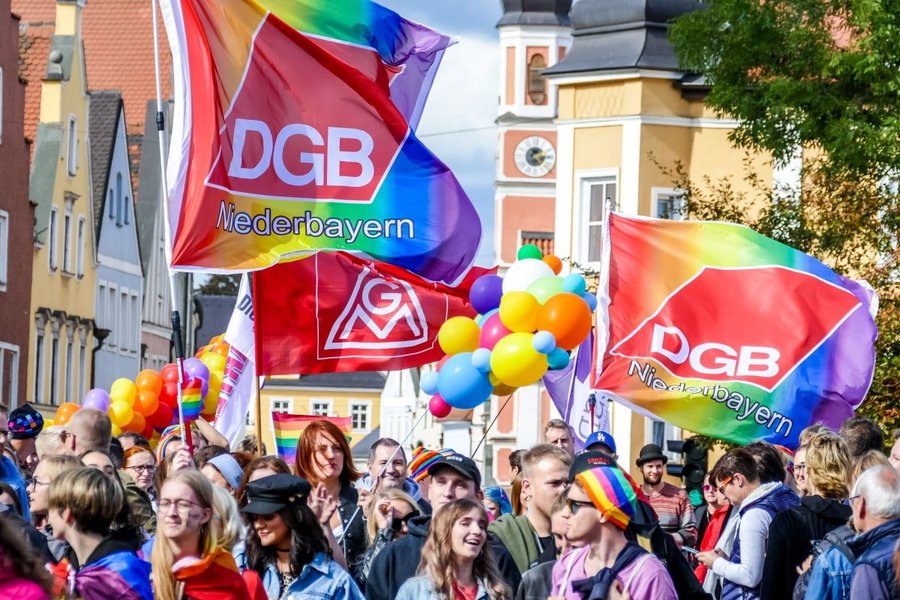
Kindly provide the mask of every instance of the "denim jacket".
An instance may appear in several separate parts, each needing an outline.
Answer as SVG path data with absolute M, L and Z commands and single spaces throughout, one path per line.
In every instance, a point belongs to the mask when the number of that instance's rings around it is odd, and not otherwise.
M 419 576 L 408 580 L 400 587 L 395 600 L 448 600 L 434 590 L 432 582 L 428 578 L 423 576 Z M 478 589 L 475 598 L 477 600 L 489 600 L 489 595 L 487 589 L 482 581 L 478 581 Z
M 364 596 L 347 572 L 342 569 L 334 560 L 329 558 L 324 553 L 318 552 L 312 562 L 305 565 L 296 579 L 290 583 L 285 594 L 280 595 L 280 583 L 277 568 L 274 564 L 268 564 L 265 571 L 262 575 L 262 583 L 269 598 L 280 598 L 284 600 L 317 599 L 352 600 L 364 600 Z M 237 558 L 238 567 L 243 571 L 247 568 L 245 554 L 240 554 Z
M 843 553 L 835 547 L 830 547 L 814 560 L 805 596 L 806 600 L 849 600 L 850 592 L 853 570 L 853 565 Z

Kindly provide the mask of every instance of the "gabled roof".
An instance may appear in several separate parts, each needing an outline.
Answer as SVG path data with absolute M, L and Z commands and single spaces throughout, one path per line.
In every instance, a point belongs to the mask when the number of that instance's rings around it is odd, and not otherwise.
M 140 156 L 147 159 L 140 161 L 135 211 L 139 245 L 143 271 L 150 274 L 150 259 L 156 252 L 155 223 L 160 206 L 161 172 L 159 156 L 159 139 L 155 123 L 155 102 L 149 101 L 143 105 L 145 110 L 145 130 L 140 148 Z
M 122 113 L 122 98 L 117 92 L 95 92 L 90 94 L 90 124 L 89 128 L 90 144 L 90 154 L 95 225 L 95 238 L 99 246 L 100 233 L 104 214 L 111 167 L 120 117 Z
M 497 25 L 499 27 L 514 25 L 521 26 L 569 26 L 569 13 L 573 0 L 502 0 L 504 13 Z

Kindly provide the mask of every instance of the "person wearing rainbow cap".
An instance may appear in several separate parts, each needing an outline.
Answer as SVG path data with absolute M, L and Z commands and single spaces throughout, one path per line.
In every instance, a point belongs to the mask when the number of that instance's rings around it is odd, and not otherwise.
M 572 544 L 584 546 L 571 551 L 560 559 L 553 568 L 553 580 L 552 597 L 570 600 L 605 600 L 616 594 L 625 594 L 632 600 L 675 600 L 677 596 L 672 580 L 665 567 L 657 558 L 626 538 L 625 531 L 636 511 L 637 499 L 635 489 L 620 469 L 611 466 L 593 453 L 588 452 L 577 457 L 570 473 L 571 485 L 567 493 L 567 509 L 569 520 L 566 536 Z

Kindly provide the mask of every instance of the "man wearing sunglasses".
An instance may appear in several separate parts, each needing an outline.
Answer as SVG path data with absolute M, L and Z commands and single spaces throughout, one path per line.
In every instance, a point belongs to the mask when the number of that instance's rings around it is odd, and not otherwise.
M 598 461 L 594 452 L 577 456 L 571 472 L 571 483 L 566 496 L 568 520 L 566 537 L 575 546 L 582 545 L 561 558 L 553 568 L 553 598 L 607 598 L 613 589 L 633 600 L 675 600 L 677 596 L 672 580 L 661 561 L 626 537 L 626 529 L 635 513 L 638 501 L 635 489 L 621 470 Z

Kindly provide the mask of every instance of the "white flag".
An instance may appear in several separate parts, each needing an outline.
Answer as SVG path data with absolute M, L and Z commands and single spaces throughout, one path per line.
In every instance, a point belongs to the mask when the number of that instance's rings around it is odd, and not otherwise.
M 242 278 L 235 306 L 226 331 L 224 339 L 230 346 L 226 362 L 216 413 L 215 428 L 230 441 L 233 450 L 245 436 L 247 416 L 256 390 L 254 383 L 256 374 L 254 361 L 255 351 L 253 320 L 253 303 L 249 276 L 245 273 Z

